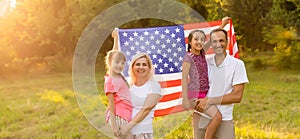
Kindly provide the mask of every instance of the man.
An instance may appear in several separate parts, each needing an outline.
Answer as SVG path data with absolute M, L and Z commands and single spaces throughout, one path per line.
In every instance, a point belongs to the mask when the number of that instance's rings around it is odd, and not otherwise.
M 235 58 L 226 53 L 226 47 L 228 43 L 227 32 L 222 29 L 214 29 L 210 34 L 210 39 L 212 47 L 215 53 L 215 56 L 207 59 L 208 66 L 209 82 L 210 87 L 206 98 L 200 101 L 200 102 L 196 107 L 197 110 L 201 112 L 210 105 L 217 105 L 218 108 L 222 115 L 222 121 L 217 130 L 214 138 L 223 139 L 234 139 L 235 135 L 233 119 L 232 115 L 234 103 L 240 103 L 242 98 L 245 84 L 249 82 L 247 76 L 245 68 L 243 61 Z M 204 137 L 205 131 L 206 126 L 200 125 L 203 123 L 208 123 L 202 121 L 209 120 L 206 117 L 199 115 L 201 118 L 199 125 L 199 130 L 196 136 L 200 138 Z

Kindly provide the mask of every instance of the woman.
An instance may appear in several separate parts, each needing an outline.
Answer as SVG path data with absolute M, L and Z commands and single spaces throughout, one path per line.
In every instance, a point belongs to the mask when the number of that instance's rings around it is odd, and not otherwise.
M 132 114 L 131 121 L 127 124 L 121 128 L 121 134 L 123 138 L 127 136 L 127 134 L 132 134 L 134 139 L 153 139 L 153 126 L 152 126 L 154 115 L 154 108 L 160 99 L 161 97 L 161 89 L 160 84 L 156 81 L 152 80 L 154 73 L 154 68 L 152 62 L 148 54 L 143 53 L 139 53 L 132 59 L 129 67 L 129 71 L 130 81 L 129 80 L 130 87 L 130 91 L 132 106 Z M 113 30 L 112 36 L 114 39 L 114 43 L 113 50 L 118 50 L 118 35 L 117 30 Z
M 153 81 L 152 78 L 154 74 L 154 70 L 153 65 L 150 58 L 147 54 L 141 53 L 135 56 L 132 60 L 129 68 L 130 82 L 130 91 L 132 102 L 132 108 L 133 106 L 132 115 L 132 120 L 128 124 L 121 128 L 121 134 L 126 136 L 130 130 L 135 139 L 153 139 L 153 128 L 152 126 L 154 114 L 154 108 L 158 102 L 161 97 L 161 89 L 160 85 L 157 81 Z

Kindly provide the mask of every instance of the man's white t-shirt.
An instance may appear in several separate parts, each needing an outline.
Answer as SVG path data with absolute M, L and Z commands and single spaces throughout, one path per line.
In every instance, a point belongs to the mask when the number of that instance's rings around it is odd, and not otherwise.
M 159 83 L 155 81 L 150 81 L 152 80 L 148 81 L 143 85 L 141 86 L 136 86 L 134 85 L 130 87 L 130 92 L 133 110 L 132 111 L 132 118 L 134 118 L 137 113 L 143 108 L 145 100 L 148 94 L 157 94 L 161 95 L 161 88 Z M 153 108 L 149 114 L 139 123 L 132 128 L 131 131 L 133 135 L 144 133 L 153 133 L 153 129 L 152 125 L 154 114 L 154 109 L 156 108 Z
M 227 54 L 227 55 L 222 64 L 218 66 L 216 66 L 214 57 L 211 57 L 207 59 L 208 65 L 209 87 L 210 87 L 208 92 L 207 97 L 217 97 L 222 96 L 226 94 L 229 94 L 232 90 L 234 85 L 240 84 L 243 83 L 247 83 L 249 82 L 247 76 L 246 70 L 243 61 L 242 61 L 231 56 Z M 232 120 L 233 118 L 232 114 L 233 110 L 234 104 L 229 104 L 227 105 L 218 105 L 219 111 L 221 112 L 222 116 L 222 120 Z

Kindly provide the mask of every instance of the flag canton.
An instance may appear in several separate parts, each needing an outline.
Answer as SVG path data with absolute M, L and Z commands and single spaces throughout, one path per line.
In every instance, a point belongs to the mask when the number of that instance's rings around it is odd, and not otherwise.
M 155 69 L 155 74 L 161 74 L 176 73 L 181 72 L 182 68 L 182 64 L 183 58 L 186 52 L 185 45 L 184 31 L 183 26 L 169 26 L 165 27 L 148 28 L 134 29 L 120 29 L 119 32 L 120 48 L 125 54 L 127 59 L 125 68 L 124 73 L 125 76 L 128 76 L 128 68 L 130 64 L 131 60 L 136 54 L 141 53 L 147 53 L 151 58 L 153 65 Z

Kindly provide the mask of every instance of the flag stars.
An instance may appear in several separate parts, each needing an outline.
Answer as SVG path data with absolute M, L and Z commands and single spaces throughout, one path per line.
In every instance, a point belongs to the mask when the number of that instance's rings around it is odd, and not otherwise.
M 128 40 L 127 42 L 126 40 L 124 43 L 125 46 L 128 46 L 129 44 Z
M 139 44 L 138 40 L 137 42 L 136 40 L 135 45 L 138 46 Z
M 156 44 L 160 44 L 160 40 L 156 40 L 155 42 Z
M 179 63 L 178 62 L 174 62 L 174 64 L 177 68 L 179 65 Z
M 151 40 L 154 40 L 154 36 L 152 34 L 150 37 Z
M 165 35 L 163 34 L 161 34 L 160 38 L 163 39 L 165 39 Z
M 151 54 L 151 51 L 149 50 L 146 51 L 147 54 Z
M 160 68 L 159 71 L 161 73 L 163 73 L 164 69 Z
M 178 37 L 176 40 L 177 42 L 181 42 L 181 38 Z
M 140 41 L 143 41 L 144 39 L 143 35 L 142 37 L 141 35 L 139 38 Z
M 127 37 L 128 34 L 125 32 L 124 31 L 122 35 L 125 37 Z
M 173 57 L 177 57 L 178 54 L 175 52 L 174 54 L 173 52 Z
M 172 51 L 169 47 L 167 50 L 168 53 L 171 53 Z
M 144 50 L 146 49 L 145 46 L 141 46 L 141 49 Z
M 171 33 L 170 32 L 170 30 L 166 29 L 165 32 L 167 34 Z
M 168 63 L 164 63 L 164 67 L 167 68 L 168 67 Z
M 172 43 L 172 47 L 176 47 L 176 43 Z
M 132 34 L 136 37 L 138 36 L 138 33 L 136 31 Z
M 183 57 L 181 56 L 177 59 L 179 59 L 179 61 L 183 61 Z
M 157 47 L 155 45 L 151 45 L 151 49 L 155 49 Z
M 164 49 L 167 47 L 165 46 L 167 45 L 163 44 L 160 46 Z
M 154 58 L 152 59 L 156 59 L 157 57 L 157 55 L 155 54 L 151 56 Z
M 169 38 L 165 41 L 168 43 L 171 43 L 171 40 Z
M 153 65 L 156 70 L 158 68 L 158 64 L 154 63 L 156 64 Z
M 163 61 L 160 57 L 158 60 L 159 63 L 162 63 Z
M 157 51 L 158 54 L 161 54 L 161 50 L 159 48 Z
M 165 53 L 162 55 L 165 59 L 167 56 L 167 54 Z
M 147 45 L 150 45 L 150 42 L 148 40 L 144 43 Z
M 129 48 L 133 51 L 136 49 L 134 48 L 136 47 L 132 46 Z
M 159 35 L 159 31 L 157 30 L 156 29 L 154 33 L 156 34 L 154 35 Z
M 180 29 L 178 27 L 175 29 L 176 33 L 179 33 L 180 31 Z
M 173 59 L 171 57 L 167 60 L 170 62 L 173 62 Z
M 135 39 L 130 36 L 129 40 L 132 41 Z
M 130 52 L 128 51 L 124 52 L 126 53 L 126 55 L 130 56 Z
M 182 51 L 182 47 L 178 47 L 177 49 L 179 53 L 180 52 Z
M 146 30 L 144 33 L 145 36 L 148 36 L 149 34 L 148 30 L 147 32 Z
M 170 67 L 169 70 L 170 72 L 174 72 L 174 68 L 172 67 Z
M 171 35 L 172 38 L 175 38 L 176 36 L 173 32 Z

